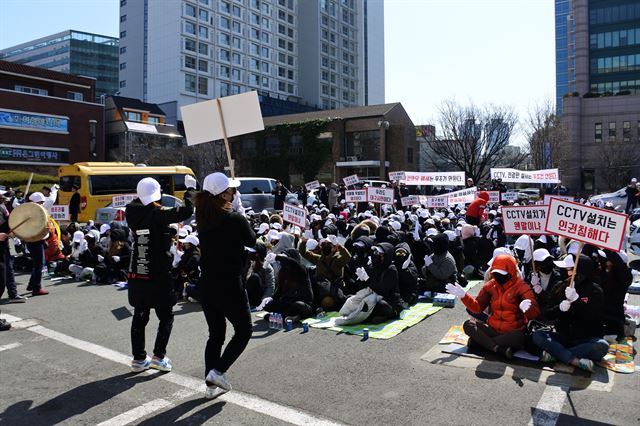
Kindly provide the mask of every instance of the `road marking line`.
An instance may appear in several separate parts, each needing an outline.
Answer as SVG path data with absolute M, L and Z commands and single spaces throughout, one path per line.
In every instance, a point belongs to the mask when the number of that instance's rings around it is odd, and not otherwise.
M 532 414 L 532 417 L 528 424 L 531 426 L 555 426 L 560 415 L 563 407 L 567 399 L 567 389 L 562 387 L 552 386 L 546 386 L 546 387 L 539 401 Z
M 292 424 L 301 425 L 336 426 L 341 424 L 330 420 L 309 414 L 297 409 L 271 402 L 258 397 L 234 390 L 219 397 L 218 399 Z M 26 329 L 35 333 L 52 339 L 73 347 L 112 361 L 129 366 L 131 357 L 102 346 L 75 338 L 41 326 L 37 325 Z M 203 380 L 173 372 L 159 376 L 160 379 L 170 382 L 197 392 L 204 392 L 206 387 Z
M 139 406 L 101 423 L 96 426 L 117 426 L 130 424 L 152 413 L 173 405 L 172 403 L 164 399 L 156 399 Z
M 0 352 L 7 350 L 9 350 L 21 346 L 21 344 L 16 342 L 16 343 L 7 344 L 2 346 L 0 346 Z

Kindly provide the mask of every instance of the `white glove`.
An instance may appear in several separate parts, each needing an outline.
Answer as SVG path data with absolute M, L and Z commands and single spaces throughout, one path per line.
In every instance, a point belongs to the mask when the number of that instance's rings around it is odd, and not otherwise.
M 424 259 L 425 267 L 426 267 L 430 266 L 433 262 L 433 261 L 431 257 L 432 256 L 426 255 Z
M 100 262 L 104 261 L 104 257 L 102 255 L 98 255 L 97 258 L 99 262 Z
M 536 274 L 532 275 L 531 284 L 535 293 L 536 294 L 540 294 L 543 290 L 543 289 L 540 284 L 540 277 Z
M 523 299 L 519 305 L 519 309 L 524 313 L 531 307 L 532 303 L 532 301 L 528 299 Z
M 566 287 L 565 291 L 565 295 L 567 299 L 570 303 L 572 303 L 578 299 L 578 294 L 575 289 L 576 288 L 570 287 Z
M 309 240 L 314 238 L 313 233 L 310 229 L 303 231 L 303 238 Z
M 184 181 L 187 189 L 195 189 L 196 187 L 196 180 L 193 176 L 189 175 L 185 175 Z
M 459 298 L 463 298 L 466 293 L 464 289 L 457 283 L 453 284 L 446 284 L 445 288 L 447 293 L 455 296 Z
M 265 258 L 265 263 L 269 264 L 274 262 L 276 258 L 276 255 L 272 252 L 271 252 L 267 254 Z
M 112 256 L 113 261 L 117 263 L 118 262 L 120 262 L 120 257 L 118 256 Z
M 566 312 L 570 309 L 571 303 L 571 302 L 567 300 L 563 300 L 560 304 L 559 307 L 562 312 Z
M 261 303 L 256 309 L 256 310 L 260 311 L 264 310 L 264 307 L 274 299 L 271 297 L 267 297 L 263 299 Z
M 358 280 L 362 281 L 366 281 L 370 278 L 369 277 L 367 273 L 363 267 L 360 267 L 356 269 L 356 274 L 358 278 Z
M 418 241 L 420 240 L 419 227 L 417 223 L 415 227 L 414 226 L 413 237 L 414 241 Z

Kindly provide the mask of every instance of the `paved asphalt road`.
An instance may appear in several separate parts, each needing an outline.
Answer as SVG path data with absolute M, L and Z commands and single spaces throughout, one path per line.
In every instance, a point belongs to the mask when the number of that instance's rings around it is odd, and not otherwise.
M 360 337 L 313 329 L 304 335 L 299 328 L 291 332 L 274 332 L 256 317 L 252 341 L 229 374 L 235 390 L 215 401 L 203 399 L 203 352 L 207 333 L 205 320 L 197 304 L 179 304 L 168 354 L 173 361 L 174 373 L 133 375 L 128 370 L 131 311 L 125 292 L 111 286 L 93 286 L 86 283 L 45 281 L 51 295 L 30 299 L 26 304 L 0 305 L 2 314 L 15 322 L 12 330 L 0 333 L 0 424 L 36 426 L 54 424 L 196 424 L 251 425 L 308 424 L 399 425 L 509 425 L 540 424 L 595 425 L 599 424 L 638 425 L 640 421 L 640 372 L 629 375 L 609 373 L 600 367 L 594 376 L 549 372 L 521 364 L 517 366 L 446 355 L 436 345 L 450 325 L 463 323 L 467 316 L 461 306 L 441 311 L 390 340 L 361 341 Z M 147 347 L 150 352 L 157 324 L 153 317 L 147 329 Z M 27 276 L 18 276 L 19 291 L 25 291 Z M 631 303 L 640 305 L 640 297 L 632 296 Z

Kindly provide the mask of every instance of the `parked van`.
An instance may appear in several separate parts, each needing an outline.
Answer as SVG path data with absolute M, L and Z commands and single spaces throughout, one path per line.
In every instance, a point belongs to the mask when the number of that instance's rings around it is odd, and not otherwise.
M 271 194 L 276 186 L 276 180 L 271 178 L 249 177 L 240 177 L 235 179 L 241 182 L 238 190 L 241 195 L 242 204 L 245 209 L 251 208 L 254 212 L 258 213 L 265 209 L 271 212 L 274 210 L 275 195 Z M 297 194 L 287 191 L 286 201 L 289 202 L 297 201 Z

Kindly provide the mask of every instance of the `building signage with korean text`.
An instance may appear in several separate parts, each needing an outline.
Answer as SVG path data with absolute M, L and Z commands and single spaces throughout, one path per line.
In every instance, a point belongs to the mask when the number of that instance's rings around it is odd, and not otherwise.
M 0 127 L 10 128 L 14 129 L 38 131 L 58 133 L 68 133 L 68 118 L 47 115 L 22 112 L 0 109 Z

